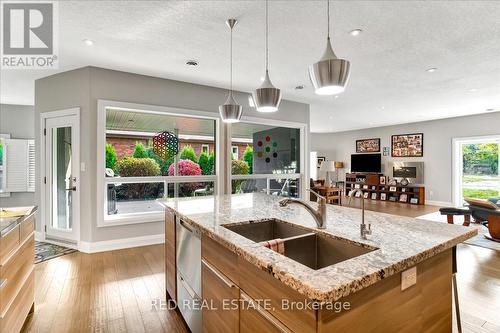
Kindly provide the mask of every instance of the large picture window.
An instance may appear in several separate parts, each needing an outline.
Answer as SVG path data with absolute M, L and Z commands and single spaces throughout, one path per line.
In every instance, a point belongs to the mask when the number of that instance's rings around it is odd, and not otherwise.
M 214 193 L 217 182 L 216 175 L 216 121 L 212 119 L 189 117 L 151 112 L 107 107 L 105 111 L 106 124 L 105 131 L 105 172 L 104 176 L 105 192 L 105 221 L 110 222 L 154 214 L 158 216 L 164 211 L 157 199 L 172 197 L 186 197 L 210 195 Z M 172 133 L 177 140 L 180 152 L 176 155 L 165 158 L 153 150 L 153 139 L 156 134 L 165 131 Z
M 300 197 L 301 159 L 301 128 L 282 127 L 242 122 L 232 125 L 232 155 L 231 167 L 232 193 L 262 192 L 277 196 L 292 197 Z M 240 160 L 236 156 L 242 156 Z

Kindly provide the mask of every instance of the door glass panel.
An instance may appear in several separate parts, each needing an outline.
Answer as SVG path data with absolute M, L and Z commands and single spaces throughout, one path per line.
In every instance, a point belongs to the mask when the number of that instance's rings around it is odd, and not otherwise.
M 52 227 L 56 229 L 71 230 L 73 222 L 72 211 L 72 197 L 73 193 L 72 189 L 73 185 L 72 176 L 72 151 L 71 146 L 72 142 L 71 131 L 71 127 L 52 128 L 52 203 L 53 207 L 52 212 Z
M 463 197 L 468 197 L 480 199 L 493 199 L 499 197 L 499 165 L 498 156 L 499 148 L 498 141 L 485 141 L 483 142 L 467 143 L 462 145 L 463 170 L 462 185 L 462 193 Z

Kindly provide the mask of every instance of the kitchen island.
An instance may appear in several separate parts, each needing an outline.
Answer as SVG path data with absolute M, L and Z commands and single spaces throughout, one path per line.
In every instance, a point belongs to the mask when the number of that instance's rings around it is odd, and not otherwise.
M 345 332 L 395 331 L 402 332 L 451 332 L 452 314 L 452 298 L 451 287 L 453 247 L 476 234 L 476 229 L 366 211 L 366 221 L 371 224 L 372 234 L 365 240 L 360 237 L 361 210 L 328 205 L 326 229 L 317 229 L 313 217 L 301 206 L 280 207 L 278 197 L 255 193 L 250 194 L 167 200 L 161 202 L 166 208 L 166 278 L 167 292 L 171 299 L 178 301 L 179 309 L 192 331 L 243 332 L 263 331 L 290 332 Z M 262 242 L 276 238 L 284 240 L 284 255 L 262 246 Z M 204 302 L 201 308 L 182 306 L 187 300 Z
M 35 214 L 38 207 L 25 207 L 0 208 L 0 332 L 20 332 L 29 313 L 34 311 L 34 255 Z

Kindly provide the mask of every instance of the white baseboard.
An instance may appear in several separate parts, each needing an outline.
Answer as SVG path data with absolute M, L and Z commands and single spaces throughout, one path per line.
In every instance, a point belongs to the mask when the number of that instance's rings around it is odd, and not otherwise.
M 158 234 L 156 235 L 152 235 L 129 238 L 111 240 L 105 241 L 91 242 L 79 241 L 78 251 L 86 253 L 94 253 L 135 247 L 151 245 L 159 244 L 163 244 L 165 241 L 165 234 Z
M 449 207 L 454 206 L 452 202 L 435 201 L 431 200 L 426 200 L 425 203 L 427 205 L 440 206 Z

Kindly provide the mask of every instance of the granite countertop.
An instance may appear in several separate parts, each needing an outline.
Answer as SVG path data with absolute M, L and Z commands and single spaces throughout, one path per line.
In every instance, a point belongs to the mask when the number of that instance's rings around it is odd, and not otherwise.
M 169 199 L 159 201 L 164 207 L 177 213 L 183 220 L 229 249 L 257 266 L 270 272 L 274 277 L 311 300 L 321 302 L 334 301 L 367 287 L 384 278 L 400 272 L 444 251 L 476 235 L 478 230 L 473 228 L 367 211 L 365 213 L 366 223 L 371 223 L 372 234 L 364 241 L 360 236 L 361 209 L 327 205 L 327 229 L 315 231 L 367 247 L 374 247 L 378 249 L 360 256 L 318 270 L 314 270 L 229 230 L 221 226 L 228 224 L 264 220 L 272 218 L 312 228 L 317 228 L 314 219 L 304 208 L 297 205 L 279 207 L 278 202 L 281 198 L 258 193 L 248 194 Z
M 27 207 L 0 207 L 0 210 L 5 211 L 8 213 L 12 213 L 16 215 L 23 214 L 19 216 L 9 217 L 0 217 L 0 238 L 7 234 L 19 224 L 36 212 L 38 206 L 29 206 Z

